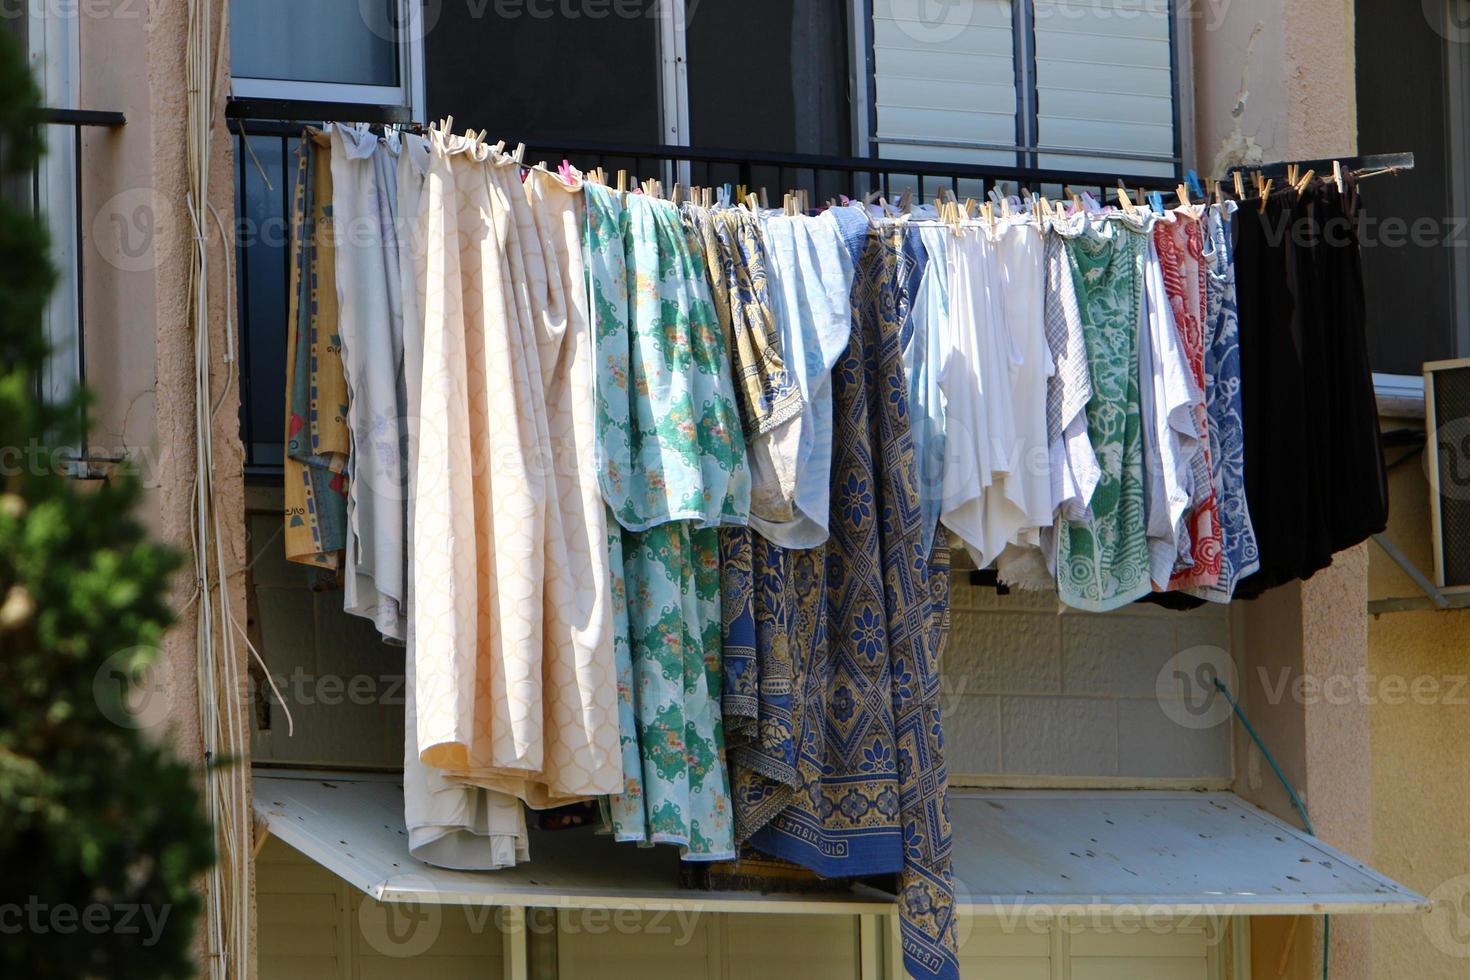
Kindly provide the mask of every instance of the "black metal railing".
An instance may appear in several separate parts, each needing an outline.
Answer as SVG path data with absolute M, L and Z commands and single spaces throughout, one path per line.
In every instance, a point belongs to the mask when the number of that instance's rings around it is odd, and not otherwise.
M 283 451 L 285 359 L 292 159 L 305 124 L 328 119 L 411 126 L 401 108 L 236 100 L 227 112 L 236 140 L 237 207 L 240 223 L 238 262 L 242 423 L 247 477 L 264 481 L 279 478 Z M 1179 176 L 1031 169 L 995 165 L 866 157 L 825 156 L 668 145 L 591 143 L 571 140 L 541 140 L 526 143 L 526 163 L 569 161 L 584 172 L 600 166 L 607 172 L 627 171 L 631 182 L 652 177 L 689 186 L 743 185 L 752 190 L 768 188 L 778 200 L 784 191 L 804 187 L 815 201 L 877 192 L 893 202 L 908 189 L 919 202 L 929 200 L 948 189 L 958 198 L 983 198 L 993 189 L 1005 194 L 1028 190 L 1057 197 L 1084 190 L 1100 197 L 1122 182 L 1132 191 L 1173 190 Z
M 42 110 L 44 122 L 48 125 L 71 127 L 73 134 L 73 184 L 75 223 L 74 253 L 76 294 L 75 301 L 76 318 L 75 337 L 78 377 L 78 383 L 84 383 L 86 376 L 85 364 L 84 265 L 85 259 L 83 173 L 84 129 L 91 127 L 113 129 L 122 127 L 127 122 L 123 112 L 95 110 L 47 108 Z M 33 189 L 33 204 L 37 211 L 44 210 L 44 202 L 39 200 L 39 192 Z

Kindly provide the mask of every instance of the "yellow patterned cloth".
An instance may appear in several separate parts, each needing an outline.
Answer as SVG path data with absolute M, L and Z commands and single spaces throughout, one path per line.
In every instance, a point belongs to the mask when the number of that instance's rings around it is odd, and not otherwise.
M 347 492 L 346 472 L 351 443 L 347 419 L 348 390 L 344 376 L 338 324 L 330 148 L 322 135 L 310 130 L 300 143 L 292 217 L 292 252 L 287 338 L 284 479 L 284 549 L 288 560 L 327 569 L 338 569 L 345 544 Z
M 683 212 L 693 248 L 703 252 L 715 307 L 731 358 L 743 428 L 748 440 L 772 431 L 798 416 L 804 402 L 796 378 L 787 371 L 767 284 L 767 260 L 758 218 L 744 209 L 711 210 L 687 204 Z
M 550 175 L 535 171 L 523 184 L 516 161 L 479 143 L 434 132 L 430 144 L 419 225 L 424 246 L 423 363 L 414 487 L 413 606 L 417 738 L 421 760 L 455 781 L 511 794 L 538 808 L 620 791 L 623 787 L 607 533 L 594 460 L 593 347 L 581 252 L 582 197 Z

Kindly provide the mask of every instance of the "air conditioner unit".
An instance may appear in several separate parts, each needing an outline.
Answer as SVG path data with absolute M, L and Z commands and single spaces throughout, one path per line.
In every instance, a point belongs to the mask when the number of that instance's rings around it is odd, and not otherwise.
M 1435 585 L 1444 593 L 1470 592 L 1470 358 L 1425 363 L 1424 368 L 1424 397 L 1426 434 L 1425 461 L 1430 490 Z

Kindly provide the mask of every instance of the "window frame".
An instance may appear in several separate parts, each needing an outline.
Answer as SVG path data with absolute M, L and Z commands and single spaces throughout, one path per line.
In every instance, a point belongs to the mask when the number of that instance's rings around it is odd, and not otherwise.
M 878 158 L 879 144 L 925 147 L 953 147 L 983 151 L 1013 151 L 1018 169 L 1034 169 L 1041 154 L 1076 155 L 1081 147 L 1056 147 L 1040 145 L 1035 59 L 1035 0 L 1012 0 L 1013 56 L 1016 67 L 1017 124 L 1015 145 L 1002 145 L 988 141 L 941 139 L 924 141 L 903 137 L 884 137 L 878 128 L 873 20 L 876 0 L 852 0 L 852 14 L 862 27 L 851 30 L 853 79 L 866 78 L 866 86 L 853 85 L 854 119 L 854 155 Z M 1155 154 L 1125 155 L 1098 152 L 1098 156 L 1121 161 L 1132 159 L 1147 163 L 1173 165 L 1176 174 L 1181 174 L 1194 162 L 1193 107 L 1188 84 L 1193 72 L 1191 16 L 1181 16 L 1181 0 L 1167 0 L 1167 15 L 1170 20 L 1170 59 L 1174 148 L 1172 159 Z
M 411 36 L 407 42 L 400 40 L 395 43 L 398 55 L 400 84 L 396 86 L 381 86 L 346 83 L 254 78 L 231 73 L 231 94 L 237 98 L 300 102 L 337 103 L 405 107 L 416 117 L 425 104 L 424 39 L 426 31 L 422 22 L 425 12 L 424 0 L 396 0 L 399 25 L 412 25 Z
M 48 231 L 51 258 L 57 281 L 44 313 L 44 329 L 50 353 L 37 382 L 39 398 L 52 405 L 69 400 L 85 381 L 85 355 L 82 322 L 82 284 L 80 276 L 77 137 L 70 126 L 46 125 L 42 130 L 47 150 L 34 171 L 32 199 Z M 40 15 L 30 12 L 26 30 L 28 60 L 47 109 L 77 109 L 79 89 L 80 40 L 76 17 Z

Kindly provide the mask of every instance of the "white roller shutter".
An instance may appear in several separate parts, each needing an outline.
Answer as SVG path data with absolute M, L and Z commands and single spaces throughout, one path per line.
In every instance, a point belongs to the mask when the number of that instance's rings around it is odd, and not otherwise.
M 1171 25 L 1168 0 L 1035 0 L 1036 65 L 1040 167 L 1050 169 L 1115 171 L 1166 176 L 1173 172 L 1174 137 L 1173 86 L 1171 63 Z
M 1024 121 L 1035 110 L 1037 166 L 1047 169 L 1166 175 L 1174 173 L 1175 137 L 1170 0 L 873 0 L 873 57 L 876 148 L 880 156 L 953 162 L 1015 165 L 1019 113 Z M 1015 37 L 1016 3 L 1023 3 L 1021 22 L 1034 22 L 1034 36 Z
M 1017 109 L 1011 1 L 1007 0 L 875 0 L 873 26 L 876 122 L 879 156 L 973 163 L 1014 164 L 1016 136 Z

